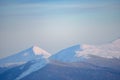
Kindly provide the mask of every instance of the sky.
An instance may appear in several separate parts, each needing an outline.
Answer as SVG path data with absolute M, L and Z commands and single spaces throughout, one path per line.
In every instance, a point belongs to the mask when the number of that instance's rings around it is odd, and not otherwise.
M 53 54 L 67 47 L 78 44 L 89 44 L 94 45 L 101 44 L 105 44 L 114 40 L 120 38 L 120 0 L 0 0 L 0 58 L 2 58 L 19 52 L 32 46 L 37 45 L 42 48 Z

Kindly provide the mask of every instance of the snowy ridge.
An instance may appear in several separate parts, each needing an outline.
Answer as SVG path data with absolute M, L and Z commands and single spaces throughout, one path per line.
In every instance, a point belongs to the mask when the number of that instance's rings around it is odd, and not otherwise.
M 86 45 L 88 44 L 81 45 L 82 50 L 80 51 L 76 51 L 76 57 L 80 57 L 83 56 L 87 58 L 89 58 L 89 55 L 94 55 L 106 58 L 120 58 L 120 39 L 118 39 L 112 42 L 112 43 L 101 45 L 96 45 L 98 46 L 92 45 Z
M 4 67 L 16 65 L 18 64 L 19 65 L 27 62 L 35 59 L 43 57 L 43 58 L 47 58 L 51 56 L 51 54 L 46 51 L 42 49 L 37 46 L 32 46 L 34 47 L 29 48 L 18 53 L 7 57 L 6 58 L 0 59 L 0 67 Z
M 57 53 L 51 57 L 51 59 L 60 61 L 65 62 L 75 62 L 79 60 L 82 60 L 82 58 L 79 58 L 74 55 L 76 55 L 76 51 L 80 51 L 81 49 L 80 50 L 80 45 L 77 45 L 70 47 L 62 50 Z
M 33 51 L 35 55 L 43 55 L 44 58 L 47 58 L 51 56 L 51 54 L 46 51 L 42 49 L 37 46 L 33 46 Z
M 28 75 L 40 69 L 45 66 L 48 62 L 46 59 L 40 58 L 42 59 L 40 59 L 33 61 L 36 62 L 32 64 L 29 69 L 23 72 L 20 76 L 15 79 L 15 80 L 19 80 Z
M 80 45 L 76 45 L 62 50 L 57 53 L 50 58 L 52 59 L 65 62 L 72 62 L 83 61 L 89 58 L 92 58 L 91 54 L 92 55 L 105 58 L 110 59 L 116 58 L 119 59 L 120 57 L 120 39 L 118 39 L 110 43 L 101 45 L 90 45 L 86 44 Z
M 19 80 L 28 75 L 40 69 L 45 66 L 48 62 L 48 61 L 47 57 L 48 58 L 52 55 L 46 51 L 42 49 L 37 46 L 33 46 L 32 49 L 33 52 L 36 57 L 34 58 L 33 63 L 30 67 L 30 68 L 25 71 L 19 76 L 14 80 Z

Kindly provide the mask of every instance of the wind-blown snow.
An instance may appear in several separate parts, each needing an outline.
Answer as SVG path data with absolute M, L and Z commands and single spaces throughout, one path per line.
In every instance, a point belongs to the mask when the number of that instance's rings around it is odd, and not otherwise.
M 87 45 L 85 44 L 81 46 L 82 50 L 83 51 L 77 51 L 76 54 L 77 57 L 84 56 L 87 58 L 89 58 L 89 55 L 94 55 L 106 58 L 120 58 L 120 39 L 116 40 L 111 43 L 102 45 L 96 45 L 98 46 L 92 45 Z
M 35 55 L 43 55 L 44 58 L 47 58 L 51 56 L 51 54 L 42 49 L 37 46 L 34 46 L 33 49 L 33 53 L 34 51 Z

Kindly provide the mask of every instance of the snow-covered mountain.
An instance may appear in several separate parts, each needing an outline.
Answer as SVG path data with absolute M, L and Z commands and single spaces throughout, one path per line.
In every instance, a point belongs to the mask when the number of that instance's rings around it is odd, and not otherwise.
M 120 39 L 118 39 L 112 42 L 107 44 L 97 45 L 89 45 L 85 44 L 81 45 L 81 47 L 82 51 L 77 51 L 76 54 L 77 57 L 86 56 L 84 57 L 89 58 L 89 55 L 93 55 L 106 58 L 112 58 L 110 59 L 115 58 L 119 59 L 120 57 Z
M 81 45 L 76 45 L 62 50 L 51 57 L 51 59 L 54 59 L 59 61 L 68 62 L 74 62 L 89 59 L 87 58 L 92 58 L 94 56 L 105 58 L 110 59 L 115 59 L 113 58 L 118 59 L 120 59 L 120 39 L 118 39 L 116 40 L 111 43 L 106 44 L 102 45 L 89 45 L 85 44 Z
M 47 65 L 48 61 L 48 58 L 52 55 L 46 51 L 42 49 L 37 46 L 34 46 L 30 48 L 18 53 L 8 57 L 4 58 L 0 60 L 0 75 L 2 75 L 1 78 L 3 80 L 10 80 L 8 79 L 12 80 L 14 79 L 15 80 L 19 80 L 24 77 L 34 72 L 35 71 L 39 70 L 40 69 L 46 65 Z M 12 70 L 16 72 L 16 75 L 15 73 L 9 73 L 9 69 L 10 71 Z M 11 75 L 11 78 L 7 78 L 8 76 L 6 78 L 6 75 Z M 29 66 L 27 65 L 29 67 L 27 68 L 26 68 L 26 64 L 30 64 L 29 65 Z M 13 76 L 13 79 L 11 74 L 15 75 L 17 76 Z M 18 68 L 18 69 L 16 68 L 17 66 Z M 20 71 L 23 70 L 22 72 Z M 22 67 L 19 67 L 20 66 Z
M 34 46 L 30 48 L 18 53 L 2 59 L 0 59 L 0 67 L 4 67 L 11 66 L 20 65 L 32 60 L 43 57 L 43 58 L 47 58 L 51 56 L 51 54 L 46 51 L 42 49 L 37 46 Z
M 87 44 L 80 45 L 76 45 L 62 50 L 57 53 L 51 57 L 52 60 L 56 60 L 58 61 L 70 63 L 73 62 L 84 62 L 82 61 L 89 63 L 99 66 L 103 67 L 107 67 L 120 71 L 119 67 L 120 69 L 120 39 L 118 39 L 110 43 L 102 45 L 85 45 Z
M 120 39 L 119 39 L 110 43 L 102 45 L 91 45 L 85 44 L 81 45 L 77 45 L 64 49 L 53 55 L 49 54 L 49 53 L 42 49 L 37 46 L 34 46 L 28 49 L 16 54 L 0 60 L 0 64 L 3 66 L 8 65 L 5 67 L 0 67 L 0 79 L 3 80 L 90 80 L 119 80 L 120 78 Z M 8 68 L 10 63 L 17 64 L 23 63 L 21 65 L 17 65 L 12 67 L 13 68 Z
M 22 75 L 21 73 L 18 77 L 17 76 L 15 80 L 19 80 L 32 73 L 42 68 L 48 64 L 48 60 L 47 60 L 43 58 L 39 59 L 38 59 L 31 62 L 32 63 L 27 70 L 22 72 Z
M 62 50 L 52 56 L 51 59 L 65 62 L 74 62 L 84 60 L 84 57 L 81 57 L 79 58 L 75 56 L 77 51 L 81 51 L 82 49 L 81 50 L 80 45 L 76 45 L 71 47 L 70 47 Z

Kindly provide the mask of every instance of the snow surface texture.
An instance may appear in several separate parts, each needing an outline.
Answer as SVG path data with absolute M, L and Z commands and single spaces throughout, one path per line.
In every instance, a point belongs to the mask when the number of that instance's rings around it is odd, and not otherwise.
M 24 72 L 18 77 L 14 80 L 19 80 L 33 72 L 38 70 L 42 68 L 43 67 L 48 63 L 47 58 L 51 56 L 51 54 L 42 49 L 37 46 L 33 46 L 32 50 L 33 48 L 33 54 L 34 52 L 35 56 L 39 56 L 37 59 L 36 57 L 34 62 L 36 62 L 32 65 L 31 65 L 29 69 Z M 40 56 L 41 56 L 41 57 L 40 58 Z
M 23 64 L 29 61 L 33 60 L 37 58 L 44 57 L 42 58 L 47 58 L 51 56 L 51 54 L 46 51 L 42 49 L 37 46 L 33 46 L 33 47 L 27 49 L 16 54 L 6 57 L 7 58 L 0 59 L 0 67 L 6 67 L 10 66 Z
M 43 55 L 44 58 L 47 58 L 51 56 L 51 54 L 42 49 L 37 46 L 34 46 L 33 49 L 33 53 L 34 51 L 35 55 Z
M 18 77 L 14 80 L 19 80 L 28 75 L 31 73 L 32 73 L 40 69 L 45 66 L 48 62 L 47 60 L 43 59 L 37 59 L 39 60 L 35 60 L 35 63 L 31 65 L 29 69 L 24 72 Z
M 87 44 L 81 45 L 82 50 L 80 51 L 76 51 L 76 57 L 80 57 L 83 56 L 87 58 L 90 58 L 89 55 L 94 55 L 106 58 L 120 58 L 120 39 L 118 39 L 112 42 L 112 43 L 101 45 L 85 45 Z
M 82 56 L 81 58 L 74 56 L 76 55 L 76 51 L 80 51 L 81 50 L 80 45 L 76 45 L 71 47 L 70 47 L 62 50 L 57 53 L 51 57 L 50 56 L 51 59 L 65 62 L 74 62 L 84 60 L 84 58 Z
M 50 58 L 56 60 L 57 60 L 65 62 L 70 62 L 83 61 L 89 58 L 92 58 L 91 54 L 92 55 L 105 58 L 109 59 L 114 58 L 120 58 L 120 39 L 118 39 L 116 40 L 111 43 L 100 45 L 89 45 L 85 44 L 81 45 L 76 45 L 62 50 L 57 53 Z

